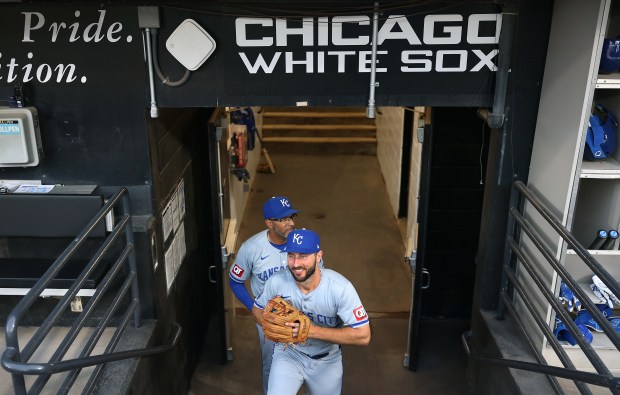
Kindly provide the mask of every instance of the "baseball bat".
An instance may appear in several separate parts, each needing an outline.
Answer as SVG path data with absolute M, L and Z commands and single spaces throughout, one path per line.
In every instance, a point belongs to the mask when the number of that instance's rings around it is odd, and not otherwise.
M 610 230 L 608 233 L 608 237 L 607 238 L 602 245 L 600 249 L 605 250 L 609 250 L 614 249 L 614 245 L 619 236 L 618 231 L 614 230 Z
M 607 231 L 603 229 L 599 229 L 597 232 L 597 236 L 596 237 L 593 241 L 588 248 L 590 250 L 596 250 L 600 249 L 603 244 L 607 239 L 608 235 Z

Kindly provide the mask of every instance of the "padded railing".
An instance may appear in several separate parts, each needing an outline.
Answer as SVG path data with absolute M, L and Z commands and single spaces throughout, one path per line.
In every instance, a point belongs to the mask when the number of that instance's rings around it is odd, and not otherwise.
M 505 318 L 506 309 L 515 320 L 517 327 L 528 344 L 538 363 L 534 363 L 484 356 L 475 353 L 469 346 L 469 334 L 464 334 L 463 341 L 469 357 L 513 368 L 545 374 L 556 393 L 564 393 L 556 377 L 572 380 L 581 394 L 592 394 L 586 383 L 609 388 L 613 394 L 620 394 L 620 378 L 614 376 L 596 351 L 587 341 L 540 272 L 539 265 L 545 262 L 534 262 L 523 247 L 520 236 L 525 234 L 530 242 L 542 255 L 561 280 L 565 282 L 580 300 L 583 306 L 594 318 L 617 351 L 620 350 L 620 335 L 557 258 L 555 252 L 545 245 L 544 240 L 534 224 L 523 213 L 526 200 L 557 233 L 593 273 L 597 275 L 615 295 L 620 295 L 620 285 L 562 224 L 558 218 L 548 209 L 538 196 L 519 180 L 513 184 L 511 196 L 499 302 L 497 316 L 501 320 Z M 531 287 L 525 284 L 522 275 L 518 275 L 517 268 L 525 270 L 538 290 L 565 325 L 596 372 L 577 370 L 569 355 L 558 340 L 544 317 L 537 313 L 536 308 L 532 302 Z M 523 312 L 516 312 L 515 301 L 517 296 L 519 301 L 544 336 L 564 367 L 549 366 L 524 323 Z
M 82 392 L 91 394 L 107 362 L 153 355 L 171 350 L 176 344 L 180 335 L 180 327 L 175 325 L 169 345 L 143 349 L 114 352 L 131 319 L 137 328 L 141 323 L 136 261 L 131 217 L 127 190 L 123 188 L 110 198 L 52 265 L 9 314 L 6 324 L 6 349 L 2 356 L 1 366 L 11 373 L 16 395 L 40 393 L 54 373 L 68 372 L 57 393 L 63 394 L 69 391 L 83 368 L 95 366 Z M 110 212 L 117 213 L 116 222 L 86 266 L 23 348 L 19 346 L 18 331 L 19 324 L 51 282 Z M 47 362 L 36 363 L 29 361 L 41 345 L 46 345 L 46 337 L 58 322 L 90 275 L 107 255 L 115 255 L 110 258 L 113 263 L 102 280 L 98 284 L 94 293 L 75 320 L 60 344 Z M 104 310 L 76 359 L 62 360 L 86 324 L 98 307 Z M 90 355 L 106 329 L 115 325 L 115 330 L 101 355 Z M 33 384 L 27 390 L 24 375 L 38 375 Z M 119 307 L 128 305 L 124 312 L 119 312 Z M 131 302 L 125 303 L 128 297 Z

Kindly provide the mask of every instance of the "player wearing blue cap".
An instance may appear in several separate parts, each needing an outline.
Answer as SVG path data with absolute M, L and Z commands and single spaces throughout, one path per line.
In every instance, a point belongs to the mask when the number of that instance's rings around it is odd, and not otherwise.
M 294 209 L 288 198 L 281 196 L 270 198 L 263 206 L 264 221 L 268 229 L 262 231 L 251 237 L 242 244 L 230 269 L 229 274 L 230 278 L 229 283 L 234 294 L 251 312 L 254 300 L 243 283 L 250 278 L 251 291 L 256 298 L 262 294 L 265 283 L 270 276 L 282 269 L 286 268 L 287 262 L 287 253 L 282 251 L 285 246 L 287 235 L 295 228 L 294 217 L 300 211 Z M 263 392 L 267 393 L 267 387 L 274 342 L 265 338 L 261 327 L 257 324 L 262 357 Z
M 290 345 L 277 343 L 274 349 L 268 387 L 268 395 L 295 395 L 305 381 L 308 392 L 314 395 L 335 395 L 341 393 L 343 372 L 341 345 L 366 345 L 370 343 L 371 333 L 368 317 L 357 293 L 350 281 L 335 271 L 319 266 L 323 253 L 321 249 L 319 236 L 313 231 L 301 229 L 292 231 L 287 237 L 286 246 L 288 270 L 278 272 L 268 280 L 262 294 L 256 298 L 252 312 L 256 321 L 261 324 L 264 307 L 271 298 L 279 295 L 307 315 L 311 322 L 307 342 Z M 295 337 L 298 332 L 299 323 L 287 324 Z

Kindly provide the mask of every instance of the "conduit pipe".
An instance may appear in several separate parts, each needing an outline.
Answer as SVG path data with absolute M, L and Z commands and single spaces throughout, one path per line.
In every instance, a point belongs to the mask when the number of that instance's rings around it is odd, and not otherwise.
M 375 101 L 376 75 L 377 49 L 378 27 L 379 3 L 375 1 L 374 6 L 373 20 L 372 41 L 371 68 L 370 88 L 369 93 L 369 98 L 367 112 L 367 118 L 373 119 L 376 115 Z
M 487 109 L 482 108 L 478 110 L 478 114 L 482 119 L 486 121 L 490 128 L 497 129 L 502 127 L 506 119 L 505 110 L 506 95 L 508 80 L 508 74 L 510 71 L 510 64 L 515 22 L 517 14 L 516 12 L 510 12 L 502 11 L 502 24 L 499 41 L 499 52 L 498 67 L 496 74 L 495 87 L 492 113 Z
M 184 74 L 179 80 L 175 81 L 171 81 L 169 77 L 164 76 L 159 64 L 158 49 L 158 41 L 157 39 L 158 29 L 152 29 L 151 35 L 152 37 L 152 48 L 153 46 L 152 54 L 154 69 L 157 75 L 164 85 L 171 87 L 177 87 L 183 85 L 188 79 L 190 75 L 190 70 L 186 69 Z
M 146 34 L 145 41 L 146 41 L 147 57 L 149 77 L 150 97 L 150 114 L 151 118 L 158 118 L 158 109 L 156 104 L 155 95 L 155 90 L 153 70 L 153 64 L 151 43 L 151 39 L 150 28 L 145 29 Z

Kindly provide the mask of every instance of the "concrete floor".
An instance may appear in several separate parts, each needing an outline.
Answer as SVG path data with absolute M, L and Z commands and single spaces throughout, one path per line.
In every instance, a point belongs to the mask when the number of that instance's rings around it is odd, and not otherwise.
M 403 236 L 392 211 L 376 156 L 334 155 L 326 156 L 271 154 L 277 174 L 256 174 L 245 215 L 240 229 L 239 243 L 264 228 L 261 205 L 271 196 L 282 195 L 289 197 L 295 208 L 302 210 L 295 226 L 313 229 L 321 236 L 325 265 L 341 273 L 354 284 L 366 309 L 371 317 L 372 341 L 368 347 L 344 347 L 344 375 L 343 394 L 467 394 L 466 358 L 458 336 L 467 329 L 467 322 L 425 322 L 418 371 L 412 372 L 403 366 L 409 331 L 409 314 L 411 299 L 411 273 L 404 261 Z M 246 395 L 261 394 L 260 358 L 255 324 L 246 309 L 237 303 L 235 320 L 231 333 L 234 360 L 223 367 L 212 359 L 213 340 L 207 337 L 204 344 L 203 356 L 191 382 L 190 395 L 217 394 L 225 395 L 242 394 Z

